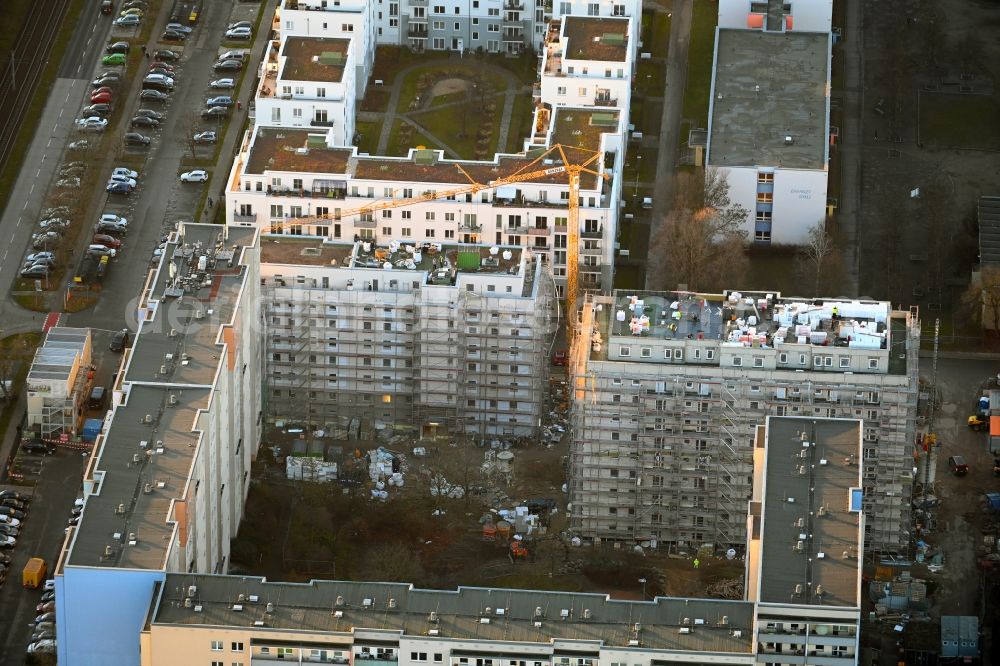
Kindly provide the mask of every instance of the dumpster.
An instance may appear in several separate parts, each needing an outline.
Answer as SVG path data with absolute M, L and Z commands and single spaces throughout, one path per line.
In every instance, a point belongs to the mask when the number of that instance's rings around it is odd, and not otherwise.
M 36 557 L 30 559 L 23 570 L 22 575 L 22 583 L 25 588 L 38 589 L 44 582 L 47 569 L 46 562 L 41 558 Z

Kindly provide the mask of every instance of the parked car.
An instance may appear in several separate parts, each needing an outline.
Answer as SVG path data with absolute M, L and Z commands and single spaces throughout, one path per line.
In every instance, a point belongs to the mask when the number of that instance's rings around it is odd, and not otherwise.
M 45 630 L 43 631 L 35 631 L 32 635 L 31 639 L 31 643 L 37 642 L 41 640 L 52 640 L 56 637 L 54 631 L 50 630 Z
M 92 81 L 92 88 L 98 88 L 115 84 L 121 81 L 120 76 L 112 76 L 111 72 L 107 72 Z
M 167 63 L 160 61 L 155 61 L 149 65 L 149 70 L 161 69 L 172 73 L 175 72 L 175 68 Z
M 232 40 L 248 40 L 252 38 L 252 29 L 249 27 L 241 27 L 228 30 L 225 33 L 225 38 Z
M 156 67 L 152 67 L 149 71 L 147 75 L 151 74 L 155 74 L 162 75 L 166 77 L 171 79 L 175 78 L 175 74 L 173 71 L 162 68 Z
M 238 71 L 242 69 L 243 65 L 241 61 L 233 59 L 227 59 L 225 60 L 221 60 L 215 63 L 213 67 L 216 71 Z
M 136 116 L 143 116 L 147 117 L 152 118 L 159 121 L 164 118 L 164 113 L 155 111 L 148 109 L 138 109 L 135 113 Z
M 50 455 L 56 453 L 56 446 L 37 439 L 35 439 L 24 443 L 21 447 L 23 451 L 34 454 L 45 455 Z M 0 518 L 0 522 L 2 522 L 2 518 Z
M 40 598 L 40 602 L 47 602 L 55 599 L 55 595 L 53 590 L 53 592 L 44 592 Z
M 178 60 L 180 56 L 177 52 L 167 49 L 161 49 L 153 52 L 153 56 L 155 59 L 167 61 L 174 61 Z
M 17 509 L 12 507 L 4 506 L 0 505 L 0 514 L 5 515 L 16 518 L 20 520 L 24 520 L 25 514 L 23 510 Z
M 0 536 L 0 548 L 9 549 L 13 548 L 17 542 L 14 537 L 10 537 Z
M 140 16 L 134 15 L 123 15 L 113 21 L 114 25 L 121 27 L 132 27 L 140 25 L 141 20 Z
M 253 23 L 249 21 L 244 20 L 231 23 L 227 26 L 227 30 L 232 30 L 240 28 L 252 29 Z
M 89 116 L 91 117 L 82 118 L 77 120 L 77 125 L 80 130 L 102 131 L 107 127 L 108 123 L 106 119 L 96 116 Z
M 83 108 L 83 113 L 87 116 L 93 116 L 104 117 L 108 115 L 112 112 L 112 107 L 110 103 L 100 102 L 102 103 L 95 103 Z
M 963 476 L 967 474 L 969 470 L 969 467 L 963 456 L 957 455 L 953 455 L 948 458 L 948 466 L 951 473 L 957 476 Z
M 43 260 L 55 260 L 55 254 L 51 252 L 39 252 L 30 254 L 25 257 L 25 261 L 32 263 Z
M 140 92 L 139 99 L 142 101 L 148 101 L 167 102 L 170 98 L 168 94 L 159 90 L 153 89 L 145 89 Z
M 218 56 L 217 61 L 221 61 L 231 59 L 239 60 L 240 61 L 244 61 L 247 55 L 247 51 L 243 50 L 229 50 Z
M 112 176 L 123 176 L 129 178 L 139 178 L 139 173 L 133 170 L 129 169 L 125 167 L 115 167 L 112 171 Z
M 0 536 L 6 536 L 18 538 L 19 534 L 19 528 L 8 524 L 0 524 Z
M 199 169 L 181 173 L 180 178 L 181 182 L 204 182 L 208 180 L 208 173 L 204 170 Z
M 119 41 L 110 43 L 105 47 L 105 52 L 109 54 L 125 54 L 129 52 L 130 48 L 129 42 L 125 41 Z
M 153 83 L 165 86 L 169 88 L 172 88 L 174 84 L 173 78 L 159 73 L 154 73 L 152 74 L 148 74 L 144 79 L 144 83 Z
M 115 352 L 121 352 L 128 346 L 129 338 L 129 333 L 128 329 L 122 329 L 113 334 L 109 347 L 110 351 Z
M 119 249 L 121 245 L 121 241 L 118 239 L 106 234 L 95 234 L 92 239 L 91 243 L 103 245 L 110 248 Z
M 124 183 L 111 181 L 106 185 L 106 191 L 110 194 L 120 194 L 129 195 L 133 189 L 128 184 Z
M 123 226 L 128 226 L 128 220 L 123 217 L 113 213 L 103 213 L 99 219 L 99 223 L 104 223 L 115 224 Z
M 214 106 L 200 112 L 203 118 L 222 118 L 228 116 L 230 112 L 228 108 L 220 106 Z
M 95 227 L 95 233 L 115 235 L 124 235 L 127 231 L 127 227 L 110 223 L 98 223 Z
M 43 613 L 36 616 L 35 621 L 36 626 L 38 623 L 49 622 L 55 623 L 56 621 L 55 614 L 51 612 L 47 613 Z
M 204 131 L 195 134 L 193 138 L 194 142 L 196 143 L 213 144 L 217 142 L 217 133 L 213 131 Z
M 89 256 L 108 256 L 113 258 L 118 252 L 113 248 L 108 248 L 99 244 L 92 244 L 87 247 L 86 254 Z
M 62 218 L 47 218 L 39 222 L 39 228 L 46 231 L 60 231 L 69 226 L 70 221 Z
M 0 501 L 5 499 L 12 498 L 26 503 L 31 501 L 32 497 L 29 495 L 12 490 L 4 490 L 0 492 Z
M 119 53 L 103 56 L 101 62 L 104 66 L 122 66 L 126 64 L 126 55 Z
M 193 28 L 176 22 L 172 22 L 165 25 L 165 30 L 174 30 L 188 34 L 193 33 Z
M 131 127 L 156 127 L 160 124 L 158 120 L 145 116 L 134 116 L 131 121 Z
M 52 639 L 44 639 L 30 644 L 27 648 L 27 653 L 30 654 L 55 653 L 56 649 L 56 641 Z
M 234 101 L 231 97 L 227 96 L 218 96 L 210 98 L 206 102 L 206 106 L 211 107 L 216 106 L 229 107 L 234 105 Z
M 231 89 L 235 87 L 235 80 L 232 78 L 220 78 L 210 82 L 209 87 L 215 89 Z
M 25 278 L 42 278 L 47 276 L 50 271 L 50 267 L 40 264 L 36 264 L 21 270 L 20 277 Z
M 0 523 L 10 524 L 15 527 L 21 527 L 21 521 L 15 518 L 10 517 L 5 515 L 0 515 Z M 9 563 L 9 561 L 5 562 L 1 557 L 0 559 L 0 563 Z
M 131 16 L 142 17 L 144 14 L 144 8 L 140 7 L 132 7 L 127 9 L 126 9 L 120 13 L 120 17 Z
M 129 132 L 124 134 L 124 140 L 126 145 L 130 145 L 149 146 L 151 139 L 148 137 L 136 132 Z
M 181 32 L 174 30 L 165 30 L 160 38 L 165 41 L 181 41 L 185 40 L 187 36 L 186 33 Z
M 116 174 L 112 174 L 109 179 L 109 182 L 125 183 L 131 188 L 135 188 L 138 182 L 134 179 L 126 176 Z
M 128 9 L 135 8 L 146 9 L 146 2 L 143 0 L 131 0 L 123 5 L 123 9 Z
M 0 506 L 3 506 L 22 511 L 26 510 L 27 504 L 26 502 L 21 501 L 11 498 L 6 498 L 0 501 Z
M 113 94 L 110 92 L 99 92 L 91 95 L 90 100 L 91 104 L 110 104 L 113 100 Z

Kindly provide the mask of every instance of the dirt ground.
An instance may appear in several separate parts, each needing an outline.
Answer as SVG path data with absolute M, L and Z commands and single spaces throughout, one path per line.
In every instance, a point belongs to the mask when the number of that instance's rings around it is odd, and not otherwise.
M 974 211 L 977 197 L 1000 192 L 1000 153 L 985 150 L 944 148 L 942 138 L 926 133 L 918 134 L 919 99 L 936 91 L 979 95 L 991 93 L 1000 70 L 1000 4 L 983 0 L 886 0 L 864 3 L 864 58 L 862 192 L 860 228 L 860 293 L 873 297 L 888 298 L 897 303 L 920 305 L 925 315 L 941 310 L 947 313 L 960 299 L 978 254 Z M 961 329 L 961 318 L 947 318 L 947 328 Z M 963 123 L 962 111 L 958 110 L 948 120 L 958 126 Z M 991 122 L 992 132 L 1000 135 L 1000 123 Z M 983 137 L 983 147 L 996 137 Z M 911 198 L 911 192 L 919 188 L 918 198 Z

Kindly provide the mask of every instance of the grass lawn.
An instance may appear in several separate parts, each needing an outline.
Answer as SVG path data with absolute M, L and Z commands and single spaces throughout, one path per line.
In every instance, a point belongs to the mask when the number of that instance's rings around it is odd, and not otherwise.
M 501 149 L 511 153 L 520 151 L 523 147 L 523 141 L 529 137 L 532 131 L 533 107 L 531 97 L 526 95 L 517 95 L 514 99 L 510 128 L 507 139 L 506 146 Z
M 637 72 L 635 81 L 639 95 L 647 96 L 662 97 L 664 93 L 665 75 L 665 65 L 663 62 L 645 61 L 640 61 L 637 66 Z
M 633 117 L 638 119 L 637 129 L 645 135 L 659 135 L 662 121 L 663 101 L 650 101 L 646 100 L 643 105 L 641 111 L 638 115 Z
M 393 126 L 387 148 L 386 156 L 406 156 L 410 148 L 414 148 L 420 145 L 431 148 L 435 147 L 432 141 L 414 128 L 412 129 L 409 141 L 404 139 L 405 134 L 402 132 L 403 121 L 397 120 Z
M 629 147 L 623 174 L 624 182 L 623 193 L 631 194 L 635 186 L 637 167 L 639 171 L 638 176 L 639 183 L 652 183 L 655 179 L 657 152 L 656 148 L 640 148 L 634 144 Z
M 614 278 L 614 288 L 619 289 L 644 289 L 645 285 L 645 272 L 641 267 L 634 265 L 627 265 L 623 266 L 616 266 Z
M 365 96 L 360 105 L 360 110 L 370 112 L 380 112 L 385 113 L 388 109 L 388 104 L 390 99 L 391 93 L 390 89 L 383 87 L 376 88 L 372 87 L 368 87 L 365 93 Z
M 694 0 L 690 42 L 687 78 L 684 96 L 683 117 L 693 120 L 700 127 L 707 127 L 712 68 L 714 55 L 715 30 L 717 23 L 717 4 L 708 0 Z
M 920 141 L 926 145 L 944 149 L 1000 150 L 1000 128 L 996 125 L 1000 115 L 1000 96 L 936 93 L 922 92 L 919 97 Z
M 436 59 L 447 59 L 451 53 L 444 51 L 434 51 L 430 50 L 420 54 L 414 54 L 408 48 L 395 46 L 377 46 L 375 56 L 375 61 L 370 79 L 372 83 L 377 80 L 382 80 L 385 87 L 391 86 L 398 72 L 411 65 L 422 63 Z
M 496 98 L 492 121 L 488 124 L 484 123 L 487 117 L 479 109 L 479 105 L 475 102 L 436 109 L 413 115 L 412 118 L 434 136 L 443 141 L 463 159 L 473 159 L 491 157 L 496 152 L 502 111 L 502 98 Z M 477 156 L 478 133 L 482 128 L 490 127 L 490 137 L 484 153 Z M 435 142 L 431 141 L 428 145 L 433 146 Z
M 460 102 L 466 99 L 466 92 L 454 92 L 435 96 L 431 99 L 431 107 L 434 107 L 455 102 Z
M 671 29 L 671 17 L 665 12 L 657 12 L 653 15 L 652 26 L 652 34 L 649 41 L 643 41 L 644 49 L 655 57 L 668 57 L 669 40 Z
M 536 57 L 532 54 L 525 53 L 517 57 L 510 57 L 500 54 L 486 54 L 481 58 L 486 62 L 504 69 L 515 75 L 523 84 L 528 85 L 534 84 L 538 78 L 537 66 L 538 65 Z
M 21 391 L 35 351 L 42 339 L 42 332 L 31 332 L 8 336 L 0 340 L 0 355 L 7 358 L 16 357 L 15 363 L 11 377 L 3 377 L 13 381 L 13 394 L 17 394 Z M 16 400 L 9 403 L 0 402 L 0 435 L 5 433 L 15 415 Z
M 357 144 L 358 152 L 365 152 L 374 155 L 376 152 L 382 124 L 377 122 L 357 122 L 355 126 L 355 132 L 360 135 L 360 139 Z
M 481 68 L 475 60 L 466 60 L 465 62 L 433 63 L 412 70 L 402 82 L 400 93 L 396 109 L 396 113 L 405 113 L 410 111 L 411 104 L 418 96 L 418 82 L 422 75 L 437 72 L 444 70 L 447 74 L 446 78 L 461 78 L 469 80 L 478 77 L 486 80 L 486 89 L 481 92 L 477 91 L 472 93 L 472 97 L 495 94 L 507 89 L 507 80 L 502 76 Z M 427 89 L 421 94 L 428 95 L 431 91 Z M 498 105 L 502 105 L 502 100 L 498 99 Z

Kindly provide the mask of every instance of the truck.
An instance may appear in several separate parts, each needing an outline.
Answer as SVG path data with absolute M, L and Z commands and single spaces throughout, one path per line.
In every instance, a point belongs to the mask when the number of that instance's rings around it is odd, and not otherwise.
M 23 587 L 31 589 L 38 589 L 44 584 L 47 567 L 45 560 L 38 557 L 34 557 L 29 560 L 25 566 L 22 573 L 22 581 Z

